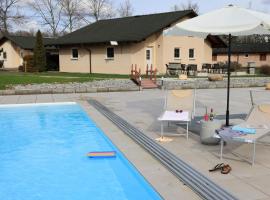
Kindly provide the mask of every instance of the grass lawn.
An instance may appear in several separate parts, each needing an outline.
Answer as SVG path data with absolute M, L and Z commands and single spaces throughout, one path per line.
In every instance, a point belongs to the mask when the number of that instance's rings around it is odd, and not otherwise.
M 45 83 L 58 83 L 79 82 L 87 82 L 95 80 L 112 79 L 129 78 L 129 76 L 127 75 L 121 75 L 99 74 L 92 74 L 70 73 L 51 72 L 41 73 L 30 73 L 10 72 L 0 72 L 0 89 L 6 89 L 13 85 L 20 84 L 30 84 L 34 83 L 38 84 Z
M 129 75 L 109 74 L 94 74 L 72 73 L 55 72 L 33 73 L 28 73 L 12 72 L 8 72 L 0 71 L 0 90 L 2 89 L 6 89 L 13 85 L 22 84 L 32 84 L 37 83 L 35 84 L 48 83 L 58 83 L 79 82 L 87 82 L 95 80 L 114 79 L 129 79 Z M 254 76 L 238 76 L 238 78 L 243 77 L 265 77 L 265 75 L 262 75 L 258 74 Z M 166 75 L 158 75 L 157 78 L 161 78 L 162 76 L 166 77 Z M 170 76 L 170 78 L 176 78 L 179 76 Z M 206 77 L 194 77 L 197 78 L 208 78 Z M 236 76 L 231 76 L 234 77 Z

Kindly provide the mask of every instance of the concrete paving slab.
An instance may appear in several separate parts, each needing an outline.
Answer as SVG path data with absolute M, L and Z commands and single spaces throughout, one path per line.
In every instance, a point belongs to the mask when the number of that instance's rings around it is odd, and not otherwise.
M 1 104 L 17 104 L 20 97 L 20 95 L 14 95 L 10 96 L 2 96 Z
M 36 99 L 36 103 L 45 103 L 54 102 L 54 100 L 51 94 L 41 94 L 43 95 L 39 95 L 35 96 L 38 97 Z
M 235 194 L 235 196 L 239 198 L 239 199 L 248 200 L 260 199 L 265 198 L 269 198 L 269 195 L 263 192 L 260 186 L 260 189 L 255 187 L 248 182 L 247 182 L 242 179 L 235 179 L 233 180 L 219 180 L 218 184 L 219 183 L 222 186 Z
M 268 161 L 263 165 L 261 164 L 266 155 L 270 153 L 270 148 L 266 149 L 260 154 L 260 149 L 265 149 L 258 145 L 257 154 L 259 154 L 256 165 L 253 170 L 251 165 L 235 156 L 230 153 L 231 149 L 245 156 L 248 156 L 248 147 L 241 145 L 232 145 L 225 151 L 225 155 L 233 159 L 224 159 L 223 162 L 228 163 L 233 167 L 233 171 L 228 175 L 223 175 L 220 173 L 209 173 L 208 170 L 217 164 L 221 162 L 219 158 L 220 146 L 208 146 L 200 144 L 199 137 L 191 134 L 189 141 L 186 141 L 185 137 L 172 137 L 174 142 L 161 144 L 165 147 L 179 157 L 184 160 L 196 169 L 219 184 L 220 182 L 223 187 L 242 199 L 255 199 L 266 198 L 270 197 L 259 189 L 247 184 L 243 179 L 247 177 L 256 177 L 262 174 L 269 175 L 269 169 L 267 165 Z M 87 97 L 92 97 L 97 99 L 103 103 L 111 109 L 117 114 L 146 133 L 150 137 L 154 139 L 158 137 L 160 132 L 160 123 L 156 120 L 162 112 L 164 103 L 165 92 L 157 90 L 136 92 L 125 95 L 120 93 L 107 95 L 105 94 L 97 96 L 90 95 Z M 208 106 L 208 110 L 213 107 L 216 114 L 224 116 L 226 104 L 226 89 L 213 90 L 197 90 L 197 109 L 196 116 L 202 116 L 205 112 L 205 105 Z M 239 116 L 246 115 L 249 111 L 251 107 L 248 89 L 232 89 L 230 106 L 232 115 Z M 165 134 L 176 133 L 179 128 L 173 125 L 169 127 L 165 126 Z M 231 121 L 237 123 L 243 119 L 235 119 Z M 259 100 L 266 100 L 261 96 L 257 96 Z M 243 183 L 243 189 L 241 185 Z
M 36 102 L 51 102 L 76 101 L 80 102 L 89 114 L 108 136 L 124 154 L 159 192 L 160 192 L 165 199 L 199 199 L 189 188 L 185 186 L 153 158 L 137 145 L 130 138 L 123 136 L 123 133 L 103 116 L 85 102 L 89 98 L 94 98 L 110 108 L 117 114 L 141 130 L 150 137 L 154 139 L 160 136 L 160 124 L 157 120 L 163 110 L 164 100 L 166 92 L 158 90 L 146 90 L 148 91 L 104 93 L 70 94 L 36 95 L 30 96 L 23 95 L 0 96 L 0 104 L 23 103 L 31 103 L 36 97 Z M 215 173 L 209 173 L 208 170 L 218 163 L 220 163 L 219 154 L 220 146 L 208 146 L 200 144 L 199 136 L 190 132 L 190 138 L 187 142 L 185 137 L 172 137 L 174 142 L 161 144 L 168 150 L 187 162 L 193 167 L 241 199 L 270 199 L 270 195 L 268 191 L 270 174 L 270 145 L 257 144 L 256 163 L 254 167 L 240 159 L 231 153 L 231 151 L 238 153 L 249 159 L 251 149 L 249 145 L 244 145 L 234 144 L 226 146 L 225 151 L 225 158 L 223 162 L 230 164 L 234 170 L 228 175 L 223 175 L 219 172 Z M 196 116 L 202 116 L 205 112 L 205 105 L 209 108 L 214 108 L 215 113 L 224 117 L 226 102 L 226 89 L 206 89 L 204 90 L 197 90 L 197 108 Z M 251 106 L 249 95 L 249 89 L 231 89 L 231 114 L 235 114 L 236 119 L 231 120 L 236 123 L 242 120 L 237 116 L 243 116 L 248 113 Z M 186 130 L 177 126 L 172 125 L 165 128 L 165 133 L 169 134 L 178 132 L 176 130 L 184 131 Z M 264 92 L 263 95 L 256 95 L 256 100 L 260 102 L 270 101 L 270 93 Z M 266 137 L 261 141 L 270 143 L 270 137 Z
M 37 97 L 37 95 L 21 95 L 17 102 L 17 103 L 21 104 L 30 103 L 36 103 Z
M 138 145 L 116 127 L 107 119 L 86 103 L 84 102 L 80 102 L 81 104 L 90 116 L 112 141 L 135 166 L 140 172 L 161 195 L 165 199 L 171 200 L 178 199 L 200 199 L 193 191 L 182 183 L 175 177 L 166 169 L 158 161 L 145 151 Z

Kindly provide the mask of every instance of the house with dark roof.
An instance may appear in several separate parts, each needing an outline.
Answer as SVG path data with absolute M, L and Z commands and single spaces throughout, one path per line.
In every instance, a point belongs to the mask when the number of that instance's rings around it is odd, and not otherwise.
M 177 36 L 164 36 L 163 31 L 181 21 L 198 16 L 193 10 L 187 10 L 185 11 L 180 11 L 164 13 L 145 15 L 103 20 L 94 23 L 57 39 L 55 43 L 59 49 L 59 63 L 61 72 L 101 73 L 116 74 L 129 74 L 132 64 L 137 66 L 141 69 L 142 73 L 146 73 L 146 66 L 152 66 L 157 69 L 159 73 L 166 73 L 166 64 L 171 63 L 197 64 L 199 70 L 203 63 L 212 63 L 212 48 L 220 42 L 219 38 L 209 37 L 205 40 L 200 38 Z
M 261 42 L 263 41 L 257 42 L 259 41 L 241 42 L 237 41 L 233 43 L 232 44 L 232 61 L 240 64 L 244 67 L 260 67 L 263 65 L 270 65 L 270 42 Z M 226 48 L 214 48 L 213 51 L 213 62 L 227 62 L 228 56 L 228 49 Z
M 7 69 L 18 69 L 19 66 L 23 65 L 23 57 L 27 55 L 32 55 L 36 40 L 34 36 L 18 36 L 6 34 L 2 34 L 0 38 L 0 60 L 4 61 L 4 63 L 3 67 Z M 51 38 L 43 38 L 44 45 L 48 46 L 46 47 L 48 51 L 48 56 L 55 54 L 55 55 L 51 57 L 52 61 L 55 57 L 58 65 L 58 51 L 51 45 L 53 44 L 55 39 Z

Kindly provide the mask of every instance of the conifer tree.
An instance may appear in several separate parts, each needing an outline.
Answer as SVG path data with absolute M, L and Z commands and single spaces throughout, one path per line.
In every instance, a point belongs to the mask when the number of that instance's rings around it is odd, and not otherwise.
M 35 69 L 40 72 L 46 71 L 46 51 L 43 43 L 43 39 L 42 35 L 40 31 L 38 31 L 36 35 L 36 41 L 34 49 L 34 59 L 33 57 L 34 65 Z

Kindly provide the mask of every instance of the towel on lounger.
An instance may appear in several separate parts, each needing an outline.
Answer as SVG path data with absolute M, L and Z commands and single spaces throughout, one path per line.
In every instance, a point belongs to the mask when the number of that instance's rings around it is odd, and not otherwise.
M 233 125 L 232 130 L 242 132 L 248 134 L 255 134 L 256 133 L 256 129 L 248 128 L 246 128 L 238 126 L 234 126 Z

